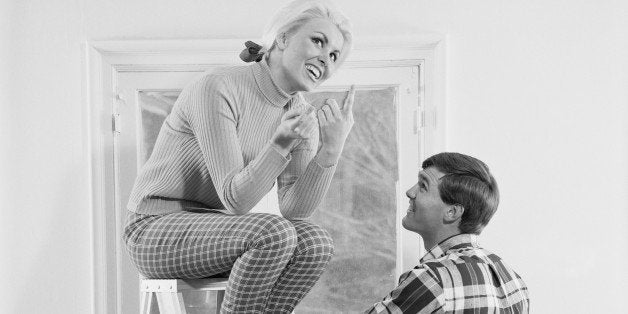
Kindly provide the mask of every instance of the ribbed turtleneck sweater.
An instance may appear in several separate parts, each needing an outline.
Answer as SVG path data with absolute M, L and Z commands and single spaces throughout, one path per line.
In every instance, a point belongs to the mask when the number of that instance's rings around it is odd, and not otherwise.
M 279 208 L 282 215 L 289 219 L 300 219 L 309 217 L 320 203 L 328 188 L 335 171 L 335 166 L 324 168 L 313 160 L 318 147 L 318 137 L 302 141 L 285 157 L 270 145 L 270 140 L 279 124 L 284 113 L 292 108 L 306 105 L 299 94 L 290 95 L 281 90 L 273 81 L 268 64 L 263 61 L 252 65 L 222 68 L 206 74 L 184 88 L 161 128 L 151 156 L 141 169 L 136 179 L 127 208 L 133 212 L 141 214 L 165 214 L 198 207 L 219 210 L 235 214 L 244 214 L 254 207 L 272 187 L 276 180 L 278 187 Z

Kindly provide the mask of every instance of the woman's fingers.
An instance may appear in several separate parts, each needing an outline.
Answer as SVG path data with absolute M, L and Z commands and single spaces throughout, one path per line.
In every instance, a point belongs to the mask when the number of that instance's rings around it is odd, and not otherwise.
M 299 122 L 300 123 L 306 119 L 310 118 L 312 117 L 311 113 L 316 109 L 312 106 L 308 106 L 304 108 L 299 109 L 301 110 L 301 113 L 298 118 Z
M 343 106 L 343 111 L 345 114 L 351 112 L 352 112 L 353 106 L 354 103 L 356 90 L 355 85 L 352 85 L 346 98 L 345 99 Z
M 311 124 L 316 124 L 316 119 L 312 113 L 314 108 L 310 106 L 299 106 L 301 107 L 291 109 L 284 113 L 281 119 L 281 123 L 277 128 L 271 140 L 275 144 L 284 149 L 293 149 L 296 139 L 302 139 L 311 137 Z
M 309 134 L 314 127 L 317 127 L 316 122 L 316 118 L 311 114 L 309 114 L 314 110 L 309 110 L 305 112 L 310 112 L 310 113 L 303 115 L 298 118 L 294 126 L 293 130 L 299 137 L 304 138 L 309 137 Z
M 304 107 L 296 107 L 289 110 L 285 113 L 282 119 L 285 121 L 286 120 L 295 119 L 299 121 L 303 120 L 306 117 L 312 113 L 315 109 L 312 105 L 308 105 Z
M 299 116 L 303 111 L 303 109 L 301 108 L 293 108 L 284 113 L 282 120 L 283 119 L 284 121 L 287 120 L 293 119 Z
M 352 85 L 344 101 L 342 109 L 334 99 L 327 99 L 321 109 L 317 110 L 315 114 L 318 119 L 317 124 L 313 112 L 316 109 L 312 106 L 293 108 L 285 113 L 283 119 L 286 123 L 292 135 L 287 135 L 294 138 L 309 138 L 314 131 L 318 131 L 320 127 L 331 128 L 334 130 L 329 135 L 338 132 L 343 133 L 342 129 L 350 130 L 353 120 L 352 113 L 356 90 L 355 85 Z
M 315 109 L 316 108 L 310 105 L 307 105 L 303 113 L 303 115 L 307 115 L 306 116 L 311 114 Z
M 319 120 L 321 141 L 322 145 L 330 147 L 336 150 L 340 149 L 341 150 L 354 123 L 353 112 L 352 113 L 356 89 L 353 85 L 344 101 L 344 105 L 341 109 L 335 100 L 331 99 L 327 99 L 321 110 L 317 112 Z
M 340 119 L 342 118 L 342 114 L 338 105 L 335 99 L 327 99 L 326 103 L 326 107 L 329 107 L 335 119 Z
M 331 123 L 332 122 L 335 120 L 336 120 L 334 116 L 333 111 L 330 106 L 326 104 L 326 105 L 323 106 L 320 111 L 325 115 L 326 119 L 326 121 Z
M 298 130 L 301 124 L 302 120 L 297 116 L 298 117 L 293 117 L 291 120 L 287 121 L 288 128 L 293 131 L 296 132 L 298 132 Z
M 317 111 L 317 115 L 320 126 L 328 124 L 327 123 L 327 119 L 325 114 L 323 110 L 323 109 Z
M 321 108 L 325 113 L 328 121 L 340 120 L 341 119 L 350 116 L 352 112 L 354 103 L 356 90 L 355 85 L 352 85 L 344 101 L 342 109 L 339 106 L 335 99 L 328 99 L 325 101 L 325 105 Z
M 302 107 L 290 109 L 289 111 L 284 114 L 284 120 L 288 120 L 293 119 L 289 123 L 291 129 L 294 130 L 307 119 L 313 119 L 311 113 L 316 109 L 310 105 L 306 107 Z

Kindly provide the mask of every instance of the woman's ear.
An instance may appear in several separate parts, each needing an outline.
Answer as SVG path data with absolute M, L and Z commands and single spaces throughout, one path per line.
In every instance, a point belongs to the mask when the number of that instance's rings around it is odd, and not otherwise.
M 283 50 L 287 47 L 288 43 L 288 37 L 286 33 L 284 32 L 280 34 L 279 33 L 275 40 L 277 48 L 281 50 Z

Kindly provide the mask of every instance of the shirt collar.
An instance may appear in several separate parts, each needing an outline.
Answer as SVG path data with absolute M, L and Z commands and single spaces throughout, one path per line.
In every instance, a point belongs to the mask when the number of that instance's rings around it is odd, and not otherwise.
M 420 262 L 423 263 L 431 260 L 440 258 L 447 255 L 448 251 L 453 250 L 457 250 L 465 248 L 479 248 L 478 236 L 474 234 L 459 234 L 450 237 L 442 241 L 438 244 L 432 248 L 421 258 Z
M 272 77 L 270 69 L 268 63 L 264 57 L 260 62 L 256 62 L 252 67 L 255 80 L 260 90 L 267 100 L 274 105 L 278 107 L 284 107 L 292 97 L 296 95 L 291 95 L 282 90 L 275 82 Z

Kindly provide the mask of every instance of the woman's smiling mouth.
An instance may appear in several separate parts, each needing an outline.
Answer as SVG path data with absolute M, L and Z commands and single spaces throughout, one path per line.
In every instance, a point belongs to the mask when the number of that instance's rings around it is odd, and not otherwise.
M 308 64 L 306 64 L 305 67 L 309 74 L 312 79 L 316 81 L 320 79 L 322 71 L 315 66 Z

